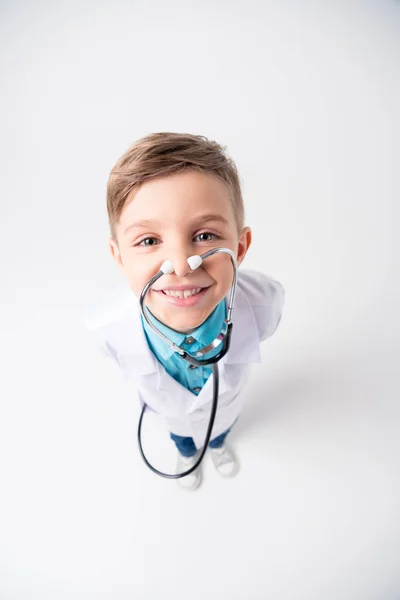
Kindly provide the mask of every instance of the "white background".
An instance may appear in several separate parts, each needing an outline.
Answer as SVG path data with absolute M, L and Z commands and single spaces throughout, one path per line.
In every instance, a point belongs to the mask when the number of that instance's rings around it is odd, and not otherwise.
M 1 152 L 0 249 L 1 253 L 0 376 L 0 600 L 128 599 L 333 600 L 396 600 L 400 599 L 399 362 L 399 209 L 400 3 L 393 0 L 337 1 L 133 1 L 127 2 L 1 2 Z M 172 482 L 155 477 L 142 463 L 136 447 L 137 402 L 115 367 L 95 354 L 80 324 L 81 315 L 95 298 L 121 281 L 108 252 L 104 186 L 113 164 L 135 139 L 156 130 L 200 133 L 225 144 L 241 172 L 248 224 L 253 227 L 254 243 L 244 264 L 276 277 L 286 288 L 286 309 L 276 335 L 263 345 L 263 364 L 254 367 L 246 408 L 230 439 L 242 465 L 237 478 L 223 481 L 206 459 L 203 486 L 191 495 Z M 150 457 L 169 470 L 175 466 L 175 451 L 165 432 L 149 419 L 145 431 Z

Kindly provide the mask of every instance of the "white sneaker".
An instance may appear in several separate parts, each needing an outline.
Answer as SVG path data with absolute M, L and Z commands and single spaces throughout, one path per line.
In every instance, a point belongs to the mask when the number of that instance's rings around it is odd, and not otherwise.
M 179 486 L 187 490 L 194 490 L 198 488 L 200 484 L 202 479 L 201 472 L 201 464 L 197 469 L 188 475 L 184 477 L 177 479 Z M 198 459 L 200 453 L 198 452 L 192 457 L 185 457 L 178 452 L 177 464 L 176 469 L 176 474 L 182 473 L 188 470 L 195 464 Z
M 237 460 L 231 451 L 224 444 L 222 447 L 213 449 L 214 448 L 209 448 L 211 455 L 212 459 L 217 470 L 222 476 L 227 477 L 231 477 L 237 474 L 239 469 L 239 465 Z

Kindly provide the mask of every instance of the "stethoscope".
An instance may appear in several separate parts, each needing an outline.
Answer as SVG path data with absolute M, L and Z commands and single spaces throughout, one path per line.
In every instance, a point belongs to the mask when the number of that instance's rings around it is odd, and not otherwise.
M 191 269 L 195 270 L 202 264 L 203 260 L 217 253 L 225 253 L 230 256 L 233 267 L 233 278 L 227 310 L 227 314 L 223 329 L 216 339 L 193 355 L 180 348 L 158 329 L 149 318 L 144 308 L 144 300 L 151 287 L 161 276 L 175 272 L 171 259 L 164 261 L 159 270 L 145 285 L 140 296 L 140 305 L 141 313 L 147 324 L 185 360 L 195 366 L 203 366 L 212 365 L 213 385 L 213 400 L 205 442 L 197 462 L 188 470 L 179 474 L 166 474 L 154 468 L 147 459 L 142 448 L 141 437 L 141 431 L 143 416 L 146 409 L 146 404 L 143 405 L 138 426 L 138 442 L 140 453 L 146 465 L 156 474 L 169 479 L 178 479 L 186 476 L 193 472 L 200 464 L 206 452 L 214 423 L 218 404 L 219 380 L 218 361 L 222 359 L 229 350 L 233 325 L 232 320 L 233 306 L 236 292 L 237 278 L 237 261 L 234 252 L 226 248 L 215 248 L 201 255 L 190 256 L 187 261 Z M 212 358 L 200 360 L 198 358 L 218 347 L 222 342 L 222 349 Z

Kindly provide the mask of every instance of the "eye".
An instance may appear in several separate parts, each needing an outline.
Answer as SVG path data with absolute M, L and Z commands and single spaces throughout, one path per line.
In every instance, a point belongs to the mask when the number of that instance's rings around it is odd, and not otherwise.
M 213 239 L 218 239 L 218 236 L 210 232 L 203 232 L 199 234 L 193 239 L 201 238 L 198 240 L 201 242 L 211 241 Z
M 142 240 L 136 245 L 138 246 L 142 246 L 149 247 L 157 245 L 158 242 L 157 238 L 153 237 L 149 237 Z

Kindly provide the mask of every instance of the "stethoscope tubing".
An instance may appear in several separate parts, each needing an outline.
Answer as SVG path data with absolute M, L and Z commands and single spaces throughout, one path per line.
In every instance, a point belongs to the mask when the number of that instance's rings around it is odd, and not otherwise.
M 144 305 L 145 297 L 152 286 L 158 279 L 164 275 L 164 271 L 161 268 L 147 283 L 142 290 L 139 301 L 141 313 L 147 324 L 167 343 L 183 358 L 195 366 L 203 366 L 207 364 L 213 364 L 210 362 L 206 363 L 201 361 L 196 360 L 195 356 L 188 353 L 178 346 L 158 329 L 148 316 Z M 227 248 L 214 248 L 201 255 L 201 259 L 203 260 L 217 253 L 224 253 L 229 255 L 233 266 L 233 280 L 227 308 L 227 316 L 225 320 L 226 327 L 232 322 L 233 307 L 234 299 L 236 294 L 237 278 L 237 262 L 236 257 L 233 251 Z M 201 356 L 209 350 L 204 349 L 196 354 Z
M 158 470 L 151 464 L 145 455 L 142 445 L 141 434 L 143 417 L 147 406 L 143 405 L 138 425 L 137 436 L 139 450 L 143 460 L 148 468 L 157 475 L 169 479 L 180 479 L 190 474 L 199 467 L 207 450 L 215 420 L 218 404 L 219 382 L 219 376 L 218 363 L 228 351 L 230 347 L 231 337 L 233 326 L 232 320 L 233 304 L 236 292 L 237 274 L 237 269 L 236 258 L 234 254 L 231 250 L 223 248 L 219 248 L 208 251 L 200 257 L 204 259 L 218 252 L 224 252 L 230 255 L 233 266 L 234 275 L 231 290 L 227 312 L 227 317 L 225 321 L 226 327 L 226 332 L 223 338 L 222 348 L 217 355 L 205 360 L 200 360 L 178 347 L 155 327 L 146 314 L 144 307 L 144 299 L 151 286 L 165 273 L 161 270 L 151 278 L 143 289 L 140 298 L 140 305 L 142 313 L 147 322 L 159 336 L 163 338 L 186 361 L 196 366 L 212 365 L 213 389 L 213 398 L 210 416 L 204 445 L 201 449 L 200 454 L 196 462 L 191 468 L 184 472 L 177 474 L 168 474 Z
M 148 468 L 156 474 L 168 479 L 180 479 L 190 474 L 200 465 L 207 450 L 208 444 L 210 440 L 218 406 L 219 380 L 219 372 L 217 362 L 212 363 L 213 391 L 213 399 L 208 427 L 205 440 L 204 445 L 196 462 L 189 470 L 178 474 L 168 474 L 158 470 L 150 463 L 144 453 L 141 440 L 141 432 L 143 416 L 146 409 L 146 404 L 144 404 L 141 413 L 138 426 L 138 431 L 137 435 L 139 450 L 144 461 Z M 232 328 L 232 324 L 229 325 L 228 333 L 224 341 L 223 356 L 229 349 Z

